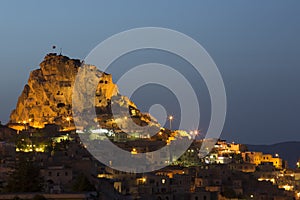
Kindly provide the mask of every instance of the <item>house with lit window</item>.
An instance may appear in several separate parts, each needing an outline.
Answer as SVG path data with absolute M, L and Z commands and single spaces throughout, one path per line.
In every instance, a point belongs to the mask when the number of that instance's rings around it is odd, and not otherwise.
M 259 165 L 263 163 L 271 163 L 274 167 L 278 169 L 282 169 L 283 165 L 282 159 L 281 159 L 277 153 L 274 158 L 271 154 L 264 154 L 261 152 L 243 152 L 242 155 L 242 157 L 244 161 L 245 162 L 257 165 Z

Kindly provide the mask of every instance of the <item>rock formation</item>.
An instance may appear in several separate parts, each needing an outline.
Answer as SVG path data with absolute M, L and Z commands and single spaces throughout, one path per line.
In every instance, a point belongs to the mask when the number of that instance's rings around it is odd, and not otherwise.
M 42 128 L 47 124 L 55 124 L 60 126 L 63 128 L 73 127 L 72 106 L 72 93 L 77 73 L 82 66 L 82 62 L 77 59 L 71 59 L 62 55 L 58 55 L 54 53 L 49 53 L 40 64 L 40 69 L 37 69 L 31 72 L 28 82 L 25 86 L 23 91 L 18 100 L 15 110 L 12 111 L 10 118 L 10 123 L 12 128 L 18 126 L 18 124 L 28 125 L 37 128 Z M 140 113 L 133 102 L 132 102 L 126 97 L 119 94 L 117 86 L 113 83 L 111 75 L 100 71 L 93 65 L 85 65 L 86 69 L 97 71 L 98 74 L 101 74 L 101 78 L 98 84 L 94 100 L 95 102 L 95 109 L 97 113 L 98 121 L 108 128 L 115 126 L 114 120 L 110 111 L 111 104 L 116 104 L 127 112 L 134 109 L 135 119 L 136 124 L 148 124 L 152 123 L 152 126 L 159 127 L 159 124 L 149 115 Z

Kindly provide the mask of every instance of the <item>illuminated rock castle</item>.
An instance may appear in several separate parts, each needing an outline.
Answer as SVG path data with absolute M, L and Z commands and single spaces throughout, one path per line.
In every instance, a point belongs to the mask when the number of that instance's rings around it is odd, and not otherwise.
M 83 63 L 77 59 L 71 59 L 66 56 L 49 53 L 40 64 L 40 68 L 32 71 L 29 77 L 28 82 L 25 86 L 22 93 L 19 98 L 15 110 L 12 111 L 10 118 L 10 127 L 19 130 L 21 130 L 29 126 L 37 128 L 42 128 L 47 124 L 55 124 L 65 128 L 74 127 L 72 115 L 72 95 L 74 83 L 77 74 Z M 108 126 L 114 126 L 112 120 L 108 120 L 112 116 L 107 116 L 110 105 L 113 101 L 126 109 L 124 110 L 130 110 L 141 121 L 137 123 L 145 122 L 149 124 L 151 120 L 149 115 L 140 113 L 133 102 L 132 102 L 126 97 L 119 94 L 117 86 L 113 83 L 111 75 L 100 71 L 94 65 L 84 65 L 84 67 L 102 74 L 95 93 L 95 106 L 101 116 L 98 122 L 105 121 Z M 159 126 L 157 123 L 155 126 Z

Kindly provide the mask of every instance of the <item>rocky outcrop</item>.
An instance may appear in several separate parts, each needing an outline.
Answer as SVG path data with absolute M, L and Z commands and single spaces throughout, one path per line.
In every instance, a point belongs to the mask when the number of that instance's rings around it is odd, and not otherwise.
M 53 54 L 48 54 L 40 64 L 40 69 L 37 69 L 31 72 L 27 84 L 26 84 L 22 93 L 18 100 L 16 109 L 12 111 L 10 118 L 10 123 L 28 123 L 34 127 L 42 127 L 48 123 L 55 123 L 61 121 L 59 118 L 67 118 L 71 113 L 71 105 L 72 87 L 77 71 L 81 64 L 79 60 L 70 59 L 65 56 Z
M 38 128 L 43 128 L 47 124 L 56 124 L 62 127 L 69 127 L 73 125 L 72 110 L 72 94 L 75 80 L 78 72 L 82 67 L 82 61 L 75 59 L 71 59 L 62 55 L 58 55 L 54 53 L 49 53 L 40 64 L 40 69 L 37 69 L 31 72 L 27 83 L 17 102 L 16 109 L 12 111 L 10 118 L 10 124 L 26 124 Z M 128 112 L 129 108 L 139 112 L 135 105 L 127 97 L 119 95 L 117 86 L 113 83 L 111 75 L 100 71 L 93 65 L 85 65 L 85 69 L 97 71 L 97 73 L 101 75 L 101 78 L 98 84 L 94 100 L 95 102 L 95 107 L 100 122 L 108 124 L 111 120 L 110 106 L 114 103 Z M 150 123 L 151 121 L 151 116 L 140 114 L 138 115 L 139 123 L 145 122 Z M 155 121 L 155 126 L 159 126 L 158 125 Z

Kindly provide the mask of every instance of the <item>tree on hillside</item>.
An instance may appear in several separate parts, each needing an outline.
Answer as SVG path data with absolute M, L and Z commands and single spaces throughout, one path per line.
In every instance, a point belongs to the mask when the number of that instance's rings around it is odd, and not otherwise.
M 20 159 L 17 165 L 15 170 L 11 176 L 5 189 L 6 192 L 38 192 L 42 190 L 42 181 L 40 177 L 39 176 L 39 167 L 32 162 L 28 160 L 24 157 L 20 157 Z
M 77 192 L 90 191 L 95 191 L 95 187 L 93 186 L 89 180 L 84 174 L 80 174 L 76 179 L 74 184 L 73 187 L 73 191 Z

